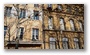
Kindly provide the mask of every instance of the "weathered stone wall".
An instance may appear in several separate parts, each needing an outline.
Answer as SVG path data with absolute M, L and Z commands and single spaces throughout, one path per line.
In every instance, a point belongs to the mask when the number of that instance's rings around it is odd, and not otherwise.
M 34 4 L 29 4 L 25 7 L 21 5 L 23 4 L 19 4 L 19 9 L 26 9 L 28 13 L 28 16 L 30 17 L 23 18 L 19 18 L 19 20 L 16 16 L 15 18 L 11 16 L 9 17 L 5 16 L 4 19 L 4 26 L 7 26 L 8 28 L 7 33 L 5 37 L 5 41 L 8 41 L 9 39 L 9 33 L 10 33 L 10 41 L 14 41 L 16 39 L 17 31 L 17 24 L 18 26 L 19 27 L 23 27 L 24 29 L 23 37 L 22 41 L 26 41 L 30 42 L 28 41 L 32 42 L 32 29 L 34 28 L 39 29 L 39 36 L 38 41 L 43 42 L 42 38 L 43 40 L 42 35 L 42 11 L 41 7 L 37 8 L 34 7 Z M 34 16 L 34 11 L 33 13 L 34 9 L 35 11 L 39 11 L 40 12 L 39 16 L 40 14 L 39 19 L 40 20 L 36 20 L 32 19 L 34 18 L 33 14 Z M 27 48 L 30 49 L 35 48 L 33 49 L 37 48 L 35 49 L 41 49 L 42 48 L 42 44 L 41 46 L 37 47 L 39 46 L 33 47 L 18 47 L 22 49 L 24 48 L 27 49 Z M 5 4 L 5 7 L 13 7 L 13 4 Z M 10 49 L 15 48 L 15 46 L 14 46 Z M 9 29 L 10 28 L 10 32 L 9 31 L 8 33 Z M 18 23 L 19 21 L 19 25 Z M 15 5 L 15 4 L 14 3 L 14 5 Z M 10 27 L 9 27 L 9 26 L 10 26 Z
M 80 50 L 82 48 L 84 48 L 84 14 L 83 16 L 84 12 L 84 5 L 82 5 L 78 4 L 80 5 L 70 4 L 66 5 L 68 4 L 61 4 L 63 8 L 62 7 L 62 11 L 56 10 L 55 9 L 57 8 L 57 4 L 52 4 L 51 11 L 47 8 L 48 6 L 48 4 L 44 4 L 46 5 L 42 5 L 44 6 L 43 11 L 44 13 L 43 17 L 44 15 L 44 32 L 45 36 L 44 34 L 45 40 L 45 49 L 49 49 L 50 45 L 49 41 L 49 37 L 53 37 L 56 38 L 57 41 L 59 38 L 59 46 L 61 50 L 63 48 L 62 43 L 62 39 L 63 37 L 67 37 L 69 40 L 68 39 L 68 44 L 70 49 L 74 49 L 75 48 L 74 44 L 74 40 L 73 40 L 75 37 L 79 39 L 79 43 L 80 47 L 79 45 Z M 65 30 L 62 30 L 62 34 L 61 35 L 61 31 L 54 31 L 56 30 L 60 30 L 60 20 L 61 16 L 64 20 L 64 22 Z M 48 27 L 48 24 L 49 16 L 52 16 L 53 18 L 53 23 L 52 21 L 53 25 L 53 29 L 50 30 Z M 71 27 L 70 24 L 70 20 L 73 20 L 74 21 L 74 25 L 75 31 L 73 31 L 69 28 Z M 80 29 L 79 21 L 81 21 L 83 26 L 82 25 L 83 29 L 81 32 Z M 69 12 L 67 12 L 67 6 L 70 6 L 71 7 L 71 11 Z M 74 9 L 78 8 L 80 10 L 78 12 Z M 58 44 L 56 40 L 56 46 L 58 50 Z

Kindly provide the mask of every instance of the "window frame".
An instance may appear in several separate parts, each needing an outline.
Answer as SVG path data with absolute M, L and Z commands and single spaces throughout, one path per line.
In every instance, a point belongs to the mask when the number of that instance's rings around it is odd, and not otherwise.
M 56 38 L 52 37 L 49 37 L 49 48 L 51 49 L 56 49 Z M 51 39 L 50 40 L 50 38 L 51 38 Z M 52 39 L 54 40 L 51 40 Z M 53 47 L 54 47 L 55 48 L 53 48 Z
M 34 7 L 39 7 L 39 4 L 34 4 Z
M 47 4 L 49 5 L 47 6 L 52 8 L 52 4 Z
M 39 20 L 39 11 L 34 11 L 34 20 Z
M 24 27 L 20 27 L 19 29 L 19 33 L 18 36 L 19 34 L 19 39 L 22 40 L 23 40 L 24 31 Z
M 62 40 L 62 45 L 63 49 L 69 49 L 68 37 L 67 39 L 67 37 L 63 37 Z
M 53 17 L 51 15 L 48 20 L 48 27 L 49 29 L 53 29 Z
M 6 35 L 8 26 L 7 28 L 7 26 L 4 26 L 4 38 Z M 6 30 L 5 28 L 6 27 Z
M 60 22 L 59 20 L 60 24 L 60 30 L 65 30 L 65 23 L 63 18 L 60 18 Z M 61 19 L 63 24 L 62 26 L 61 21 Z M 62 29 L 62 27 L 63 27 L 63 28 Z
M 20 18 L 26 18 L 26 9 L 20 9 L 19 19 Z
M 32 31 L 32 41 L 40 40 L 39 39 L 39 29 L 35 28 L 33 28 Z
M 79 39 L 75 37 L 73 40 L 74 42 L 74 47 L 75 49 L 79 49 L 80 48 L 79 45 Z M 75 39 L 76 39 L 76 40 L 75 41 Z M 78 45 L 78 46 L 77 47 L 77 45 Z
M 12 7 L 7 7 L 6 5 L 5 10 L 5 16 L 10 17 L 11 15 L 11 13 Z
M 69 22 L 70 22 L 70 29 L 71 31 L 75 31 L 75 27 L 74 20 L 71 19 Z

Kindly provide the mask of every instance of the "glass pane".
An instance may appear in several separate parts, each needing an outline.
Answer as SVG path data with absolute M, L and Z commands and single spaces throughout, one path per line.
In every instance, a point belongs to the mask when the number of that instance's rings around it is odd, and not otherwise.
M 68 44 L 65 40 L 65 42 L 63 42 L 63 47 L 64 49 L 68 49 Z
M 4 30 L 7 30 L 7 26 L 4 26 Z
M 39 30 L 37 29 L 33 29 L 33 34 L 32 39 L 33 37 L 36 41 L 38 38 L 39 34 Z
M 52 18 L 49 18 L 48 22 L 49 24 L 49 29 L 52 29 L 53 25 L 52 22 Z
M 48 7 L 52 7 L 52 4 L 48 4 Z
M 55 42 L 50 42 L 50 49 L 55 49 Z
M 56 41 L 55 38 L 50 37 L 50 41 Z
M 19 33 L 20 37 L 20 39 L 23 39 L 23 32 L 24 28 L 20 27 Z
M 60 26 L 61 30 L 62 30 L 66 29 L 64 27 L 64 20 L 62 19 L 60 19 Z
M 70 19 L 71 30 L 74 30 L 74 22 L 71 20 Z
M 63 38 L 62 41 L 68 41 L 68 38 Z
M 75 49 L 79 49 L 79 45 L 78 42 L 74 42 L 75 46 Z

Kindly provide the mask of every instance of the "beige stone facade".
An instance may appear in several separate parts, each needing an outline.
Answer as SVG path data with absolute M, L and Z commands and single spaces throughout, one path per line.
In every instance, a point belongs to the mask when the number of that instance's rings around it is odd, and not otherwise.
M 50 44 L 50 38 L 54 38 L 55 40 L 55 47 L 54 45 L 55 48 L 53 49 L 72 49 L 79 48 L 80 49 L 84 48 L 84 5 L 82 4 L 74 5 L 76 4 L 53 4 L 49 5 L 50 7 L 49 6 L 48 8 L 48 4 L 44 4 L 46 5 L 43 5 L 43 12 L 44 16 L 43 19 L 44 17 L 43 21 L 44 25 L 43 23 L 44 28 L 43 26 L 44 37 L 45 39 L 44 38 L 44 43 L 45 47 L 43 48 L 47 49 L 51 49 Z M 51 18 L 52 22 L 52 28 L 49 28 L 49 18 Z M 74 39 L 78 39 L 76 41 L 78 42 L 75 46 L 75 41 Z M 73 20 L 73 22 L 71 25 L 70 20 Z M 82 25 L 78 24 L 81 22 Z M 79 46 L 77 47 L 76 46 L 77 44 Z M 61 19 L 64 21 L 59 20 Z M 66 40 L 62 40 L 65 39 L 66 38 Z M 67 46 L 64 46 L 65 45 Z
M 5 49 L 83 49 L 84 47 L 84 5 L 82 4 L 5 4 L 4 11 L 4 45 Z M 9 14 L 10 12 L 10 16 Z

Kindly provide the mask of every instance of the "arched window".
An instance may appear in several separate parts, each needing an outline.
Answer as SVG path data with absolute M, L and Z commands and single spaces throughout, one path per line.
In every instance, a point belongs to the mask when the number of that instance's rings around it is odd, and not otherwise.
M 70 20 L 70 29 L 74 31 L 75 30 L 74 25 L 74 24 L 73 20 Z
M 56 49 L 56 42 L 55 38 L 51 37 L 50 37 L 49 41 L 50 39 L 50 49 Z
M 62 47 L 63 45 L 63 49 L 68 49 L 68 38 L 64 37 L 63 39 L 62 37 L 62 45 L 63 43 Z
M 61 18 L 60 21 L 60 28 L 61 30 L 65 30 L 64 23 L 64 19 Z
M 80 23 L 79 21 L 79 30 L 82 31 L 83 30 L 82 25 L 81 21 Z
M 74 38 L 74 45 L 75 49 L 79 49 L 79 42 L 78 38 Z

